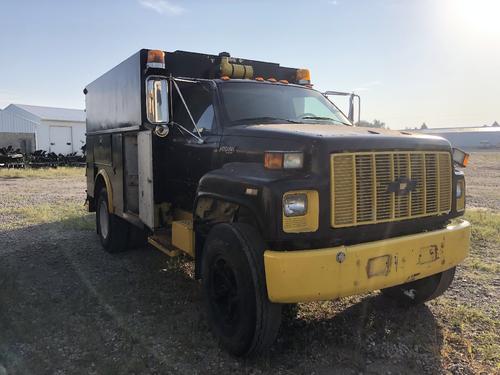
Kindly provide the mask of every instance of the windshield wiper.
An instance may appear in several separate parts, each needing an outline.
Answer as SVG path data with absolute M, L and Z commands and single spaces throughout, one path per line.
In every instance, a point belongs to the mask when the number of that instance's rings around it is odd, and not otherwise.
M 276 117 L 266 116 L 262 116 L 260 117 L 253 117 L 245 118 L 234 121 L 232 122 L 235 123 L 240 123 L 257 122 L 255 123 L 262 122 L 267 122 L 274 121 L 274 122 L 278 121 L 290 123 L 294 123 L 299 124 L 300 122 L 289 119 Z
M 301 117 L 301 119 L 321 120 L 337 122 L 337 123 L 342 124 L 347 126 L 351 126 L 351 124 L 346 123 L 334 118 L 318 116 L 303 116 L 305 117 Z

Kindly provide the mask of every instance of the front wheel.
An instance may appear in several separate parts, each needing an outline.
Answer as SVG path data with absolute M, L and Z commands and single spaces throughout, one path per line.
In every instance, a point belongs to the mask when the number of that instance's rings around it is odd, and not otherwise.
M 250 225 L 238 223 L 216 225 L 210 232 L 203 249 L 202 268 L 202 282 L 204 299 L 207 310 L 209 325 L 223 347 L 232 354 L 238 356 L 248 356 L 263 352 L 271 346 L 277 335 L 281 322 L 281 305 L 269 302 L 267 293 L 263 260 L 263 254 L 265 247 L 259 233 Z
M 381 290 L 382 294 L 394 300 L 399 304 L 403 306 L 409 306 L 419 304 L 437 298 L 445 292 L 452 283 L 455 273 L 456 267 L 452 268 L 442 272 L 422 279 L 399 285 Z

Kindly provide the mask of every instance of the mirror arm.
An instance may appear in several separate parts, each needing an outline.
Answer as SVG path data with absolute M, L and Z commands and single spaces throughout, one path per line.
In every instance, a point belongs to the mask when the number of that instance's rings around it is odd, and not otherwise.
M 190 118 L 195 129 L 196 129 L 197 135 L 189 131 L 183 127 L 179 124 L 175 123 L 188 133 L 197 139 L 200 144 L 205 142 L 204 141 L 201 137 L 201 133 L 194 119 L 182 94 L 180 89 L 177 84 L 175 78 L 172 78 L 172 81 L 181 100 Z

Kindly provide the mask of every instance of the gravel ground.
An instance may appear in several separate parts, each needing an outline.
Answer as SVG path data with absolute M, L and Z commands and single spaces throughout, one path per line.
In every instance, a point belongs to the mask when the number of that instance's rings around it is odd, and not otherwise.
M 183 257 L 169 258 L 149 247 L 115 255 L 102 251 L 92 226 L 93 215 L 83 211 L 85 177 L 77 175 L 53 178 L 5 178 L 0 176 L 0 195 L 3 199 L 0 209 L 0 374 L 122 374 L 173 373 L 202 374 L 210 373 L 291 374 L 301 373 L 330 374 L 407 374 L 440 373 L 466 374 L 498 372 L 498 307 L 500 303 L 500 286 L 498 271 L 487 273 L 466 265 L 459 267 L 454 285 L 443 298 L 408 310 L 398 308 L 377 293 L 331 301 L 301 304 L 296 317 L 286 318 L 276 343 L 267 355 L 251 360 L 235 359 L 219 349 L 209 332 L 201 305 L 200 285 L 192 277 L 192 262 Z M 473 158 L 467 171 L 469 205 L 498 210 L 499 156 L 482 154 Z M 498 244 L 486 241 L 474 244 L 473 252 L 480 260 L 492 255 L 498 261 Z M 43 215 L 41 222 L 34 222 L 41 209 L 48 206 L 56 210 Z M 57 207 L 67 210 L 68 206 L 76 208 L 62 219 L 58 215 Z M 491 346 L 484 346 L 483 337 L 485 332 L 493 335 Z M 480 159 L 487 167 L 476 164 Z M 493 351 L 489 356 L 483 347 Z
M 500 211 L 500 152 L 476 152 L 471 154 L 469 164 L 465 171 L 467 185 L 466 192 L 467 207 L 484 208 Z

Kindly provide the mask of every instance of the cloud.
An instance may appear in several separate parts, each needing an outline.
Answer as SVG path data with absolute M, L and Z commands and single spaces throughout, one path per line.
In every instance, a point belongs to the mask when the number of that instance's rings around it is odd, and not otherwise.
M 328 3 L 335 6 L 338 5 L 338 1 L 336 0 L 329 0 Z
M 185 10 L 184 8 L 178 5 L 174 4 L 168 0 L 138 0 L 139 4 L 144 7 L 148 9 L 152 10 L 160 14 L 165 14 L 178 15 L 182 14 Z

